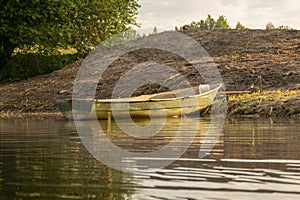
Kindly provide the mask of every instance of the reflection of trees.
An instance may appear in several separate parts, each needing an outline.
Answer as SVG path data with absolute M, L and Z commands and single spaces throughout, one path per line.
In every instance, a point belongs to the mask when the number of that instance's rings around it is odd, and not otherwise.
M 5 152 L 7 155 L 0 156 L 0 160 L 2 165 L 0 168 L 0 173 L 2 177 L 2 181 L 0 176 L 0 180 L 2 183 L 2 187 L 0 191 L 1 191 L 1 196 L 15 196 L 17 190 L 17 186 L 12 184 L 13 182 L 14 184 L 17 180 L 16 158 L 16 152 L 14 151 L 7 151 Z M 1 154 L 3 153 L 0 150 Z
M 124 199 L 132 193 L 127 189 L 122 189 L 130 183 L 124 180 L 124 173 L 113 170 L 101 164 L 88 153 L 81 143 L 77 135 L 73 124 L 51 119 L 43 120 L 29 119 L 31 120 L 8 120 L 3 123 L 0 122 L 0 155 L 0 168 L 1 196 L 6 199 L 13 198 L 23 198 L 32 197 L 36 199 L 52 199 L 56 198 L 87 199 Z M 3 129 L 6 133 L 1 133 Z

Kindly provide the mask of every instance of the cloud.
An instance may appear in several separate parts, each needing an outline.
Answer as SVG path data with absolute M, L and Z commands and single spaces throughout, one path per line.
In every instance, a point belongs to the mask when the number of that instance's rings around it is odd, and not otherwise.
M 167 0 L 163 1 L 157 0 L 140 0 L 141 7 L 139 11 L 138 22 L 142 23 L 143 28 L 153 29 L 156 25 L 160 31 L 174 29 L 175 26 L 180 26 L 191 23 L 193 21 L 198 21 L 201 19 L 206 18 L 207 14 L 211 14 L 214 18 L 218 18 L 219 15 L 225 15 L 233 28 L 238 21 L 250 28 L 265 28 L 266 23 L 271 22 L 277 26 L 284 24 L 300 29 L 300 22 L 299 18 L 300 12 L 300 5 L 298 0 L 274 0 L 270 1 L 260 0 L 213 0 L 209 1 L 205 0 Z

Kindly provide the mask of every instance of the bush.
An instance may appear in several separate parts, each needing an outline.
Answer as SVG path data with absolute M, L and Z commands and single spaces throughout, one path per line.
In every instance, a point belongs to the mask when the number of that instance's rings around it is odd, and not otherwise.
M 236 29 L 241 30 L 243 30 L 247 28 L 239 22 L 236 24 Z
M 12 56 L 10 60 L 0 72 L 0 81 L 7 80 L 7 79 L 14 80 L 19 80 L 28 78 L 33 76 L 45 74 L 60 69 L 69 64 L 77 60 L 81 57 L 79 54 L 57 54 L 35 53 L 27 53 L 25 54 L 19 53 L 13 56 Z

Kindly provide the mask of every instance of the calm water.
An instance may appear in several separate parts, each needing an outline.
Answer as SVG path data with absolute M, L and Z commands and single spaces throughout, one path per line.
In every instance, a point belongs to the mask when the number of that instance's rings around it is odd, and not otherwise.
M 216 133 L 217 137 L 212 136 L 205 139 L 205 131 L 208 127 L 208 120 L 196 120 L 201 126 L 188 150 L 181 158 L 164 168 L 160 169 L 147 166 L 147 162 L 158 163 L 172 158 L 167 156 L 159 158 L 143 157 L 132 158 L 134 171 L 124 172 L 112 169 L 100 163 L 87 151 L 75 129 L 74 122 L 58 120 L 52 118 L 46 119 L 27 118 L 27 119 L 0 119 L 0 199 L 142 199 L 265 199 L 300 199 L 300 125 L 298 120 L 262 119 L 227 119 L 223 132 Z M 114 122 L 112 124 L 110 138 L 112 142 L 121 148 L 131 152 L 149 152 L 158 150 L 168 144 L 176 134 L 178 127 L 177 119 L 171 119 L 158 134 L 150 139 L 144 138 L 135 138 L 120 131 Z M 216 143 L 210 153 L 202 159 L 198 158 L 203 141 Z M 99 123 L 103 129 L 107 129 L 106 121 Z M 148 125 L 144 120 L 137 123 L 142 127 Z M 191 125 L 195 120 L 186 119 Z M 179 144 L 174 149 L 181 148 Z M 121 165 L 123 160 L 119 160 Z

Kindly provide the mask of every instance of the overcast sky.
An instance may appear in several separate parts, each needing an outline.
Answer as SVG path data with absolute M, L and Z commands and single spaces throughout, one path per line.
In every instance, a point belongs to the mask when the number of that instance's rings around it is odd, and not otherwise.
M 252 28 L 265 29 L 265 27 L 268 22 L 272 22 L 276 26 L 287 25 L 300 30 L 300 0 L 139 0 L 141 7 L 139 10 L 138 21 L 142 25 L 141 29 L 148 29 L 152 30 L 155 25 L 159 31 L 174 29 L 175 25 L 180 26 L 191 23 L 193 21 L 198 21 L 207 17 L 207 14 L 211 14 L 215 19 L 220 15 L 225 15 L 232 28 L 235 28 L 236 23 L 239 21 L 248 28 Z

